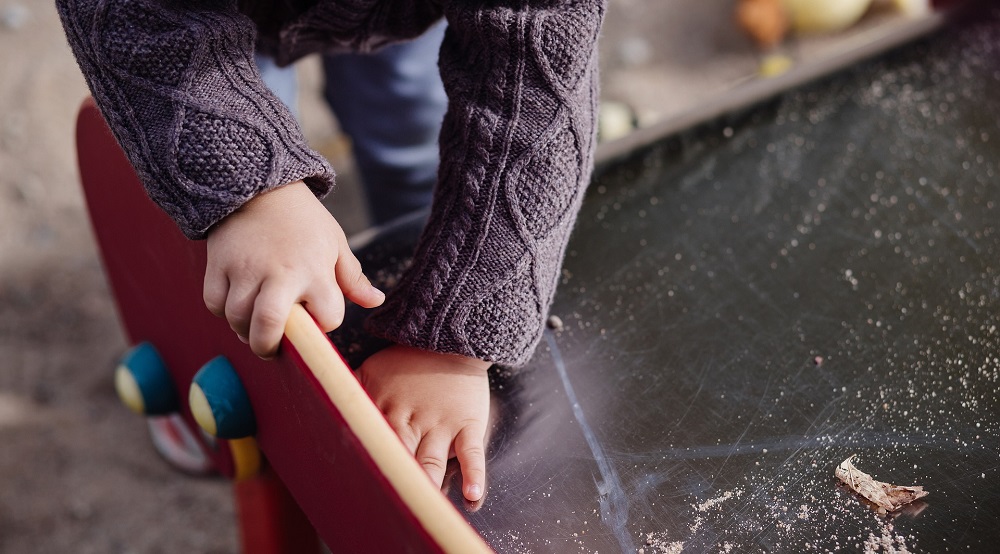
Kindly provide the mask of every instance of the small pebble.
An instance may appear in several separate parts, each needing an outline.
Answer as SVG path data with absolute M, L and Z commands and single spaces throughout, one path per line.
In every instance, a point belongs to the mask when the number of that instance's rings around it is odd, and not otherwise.
M 562 320 L 558 316 L 554 315 L 550 315 L 547 320 L 547 324 L 548 328 L 558 332 L 562 331 L 564 327 Z

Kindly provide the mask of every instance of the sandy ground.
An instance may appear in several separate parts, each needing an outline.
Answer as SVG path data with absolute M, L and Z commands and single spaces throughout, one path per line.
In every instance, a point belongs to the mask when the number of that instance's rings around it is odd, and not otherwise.
M 112 388 L 112 369 L 126 346 L 96 253 L 77 180 L 73 135 L 75 112 L 88 91 L 64 40 L 51 0 L 0 0 L 0 553 L 232 552 L 238 550 L 230 485 L 222 480 L 181 476 L 159 459 L 150 444 L 144 421 L 121 407 Z M 335 125 L 319 100 L 307 93 L 319 83 L 315 60 L 302 66 L 306 136 L 332 158 L 342 177 L 341 187 L 330 202 L 350 233 L 364 227 L 361 205 L 344 141 L 334 133 Z M 661 13 L 658 26 L 630 11 L 632 19 L 611 12 L 601 52 L 608 60 L 636 59 L 649 46 L 627 41 L 635 29 L 684 49 L 691 43 L 695 27 Z M 673 4 L 688 5 L 701 20 L 700 49 L 692 50 L 688 70 L 709 55 L 747 60 L 748 41 L 706 15 L 705 3 L 677 0 Z M 615 10 L 654 6 L 662 13 L 668 6 L 655 0 L 618 0 Z M 671 46 L 651 43 L 655 53 Z
M 52 2 L 0 3 L 4 23 L 0 29 L 0 361 L 0 552 L 233 552 L 236 544 L 230 486 L 221 480 L 198 480 L 180 476 L 161 461 L 150 446 L 143 420 L 126 412 L 114 394 L 110 378 L 112 368 L 125 345 L 90 234 L 77 179 L 73 138 L 75 111 L 88 91 L 62 36 Z

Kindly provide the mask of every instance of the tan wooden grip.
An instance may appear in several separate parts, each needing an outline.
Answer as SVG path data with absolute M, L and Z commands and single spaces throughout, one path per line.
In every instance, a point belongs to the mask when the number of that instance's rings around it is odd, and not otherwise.
M 326 336 L 301 304 L 296 304 L 292 310 L 285 328 L 285 334 L 350 428 L 370 455 L 377 466 L 428 533 L 445 552 L 455 553 L 493 552 L 477 533 L 434 485 L 421 467 L 407 450 Z

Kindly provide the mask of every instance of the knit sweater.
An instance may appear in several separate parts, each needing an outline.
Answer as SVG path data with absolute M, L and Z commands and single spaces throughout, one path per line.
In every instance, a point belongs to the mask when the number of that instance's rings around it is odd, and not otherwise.
M 596 43 L 606 0 L 290 0 L 239 7 L 234 0 L 57 0 L 57 6 L 70 44 L 97 103 L 150 195 L 191 239 L 203 238 L 211 227 L 258 193 L 301 179 L 319 196 L 329 192 L 335 176 L 328 162 L 307 146 L 292 115 L 262 83 L 252 60 L 257 43 L 285 64 L 312 52 L 365 51 L 418 35 L 444 15 L 449 25 L 438 61 L 449 102 L 440 137 L 441 162 L 431 215 L 410 268 L 367 322 L 368 331 L 395 342 L 440 352 L 455 353 L 513 366 L 525 363 L 538 341 L 554 294 L 565 249 L 592 168 L 597 94 Z

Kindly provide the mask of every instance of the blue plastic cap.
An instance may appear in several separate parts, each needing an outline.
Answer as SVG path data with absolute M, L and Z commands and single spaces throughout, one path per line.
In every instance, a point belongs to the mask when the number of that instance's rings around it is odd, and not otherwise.
M 144 342 L 129 350 L 122 359 L 117 372 L 121 374 L 126 373 L 133 378 L 129 381 L 124 380 L 125 375 L 116 375 L 116 387 L 123 401 L 128 405 L 146 415 L 165 415 L 178 411 L 180 405 L 178 395 L 171 376 L 157 350 L 148 342 Z M 137 389 L 141 400 L 124 395 L 128 388 Z M 122 387 L 127 382 L 131 387 Z
M 204 365 L 193 378 L 192 389 L 198 388 L 207 403 L 214 421 L 214 436 L 225 439 L 238 439 L 254 435 L 256 431 L 256 423 L 249 397 L 238 375 L 226 357 L 219 356 Z M 198 421 L 205 428 L 204 422 Z

